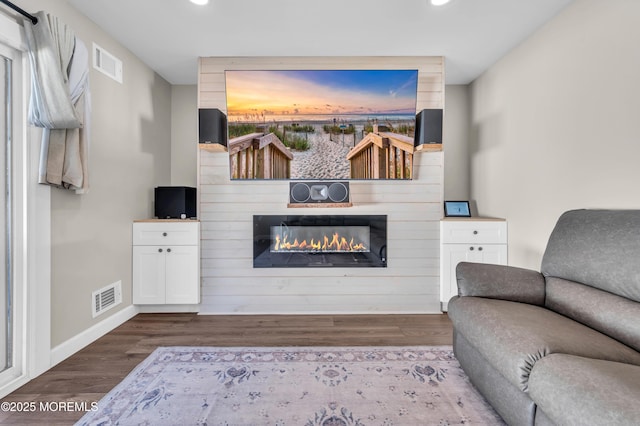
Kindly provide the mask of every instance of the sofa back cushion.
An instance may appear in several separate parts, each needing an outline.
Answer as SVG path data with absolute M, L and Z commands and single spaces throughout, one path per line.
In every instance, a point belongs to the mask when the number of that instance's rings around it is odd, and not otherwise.
M 587 326 L 611 337 L 640 352 L 640 303 L 591 287 L 571 281 L 551 277 L 546 279 L 546 293 L 545 306 L 551 310 L 575 320 Z
M 560 217 L 550 237 L 542 262 L 541 271 L 545 278 L 553 277 L 573 281 L 635 301 L 640 303 L 640 210 L 573 210 L 565 213 Z

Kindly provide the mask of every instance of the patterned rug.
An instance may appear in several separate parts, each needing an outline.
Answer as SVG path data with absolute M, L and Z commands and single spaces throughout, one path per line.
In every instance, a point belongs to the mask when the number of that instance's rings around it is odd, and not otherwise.
M 237 425 L 366 426 L 373 425 L 498 425 L 505 424 L 472 386 L 454 356 L 450 346 L 438 347 L 337 347 L 257 348 L 161 347 L 155 351 L 99 402 L 97 411 L 87 413 L 76 425 Z

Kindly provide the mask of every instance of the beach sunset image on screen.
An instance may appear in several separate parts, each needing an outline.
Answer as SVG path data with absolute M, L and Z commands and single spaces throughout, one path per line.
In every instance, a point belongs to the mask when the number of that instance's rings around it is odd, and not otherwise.
M 232 179 L 328 179 L 385 178 L 389 173 L 376 171 L 375 176 L 354 176 L 354 163 L 358 156 L 356 151 L 366 149 L 368 134 L 371 144 L 375 142 L 372 132 L 380 130 L 397 136 L 398 141 L 413 139 L 415 127 L 416 103 L 418 72 L 413 70 L 227 70 L 225 74 L 227 112 Z M 404 163 L 399 165 L 392 153 L 383 166 L 407 168 Z M 411 179 L 411 171 L 409 166 L 402 174 L 403 178 Z M 258 145 L 248 143 L 259 139 Z

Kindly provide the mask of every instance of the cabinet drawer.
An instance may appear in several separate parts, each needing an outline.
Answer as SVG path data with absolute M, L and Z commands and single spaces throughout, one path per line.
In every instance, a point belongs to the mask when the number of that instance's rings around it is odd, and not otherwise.
M 483 244 L 507 244 L 507 225 L 505 221 L 441 221 L 441 243 L 460 243 Z
M 144 222 L 133 224 L 133 245 L 197 245 L 199 242 L 199 222 L 187 222 L 183 223 L 177 222 L 152 222 L 150 223 Z

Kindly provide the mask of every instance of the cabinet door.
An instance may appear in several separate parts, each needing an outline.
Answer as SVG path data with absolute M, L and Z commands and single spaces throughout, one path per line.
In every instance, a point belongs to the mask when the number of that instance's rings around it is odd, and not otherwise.
M 507 245 L 503 244 L 496 244 L 494 245 L 484 245 L 474 246 L 475 250 L 475 255 L 473 255 L 474 259 L 468 261 L 491 264 L 506 265 L 507 263 Z
M 446 305 L 451 298 L 458 294 L 456 275 L 456 266 L 463 261 L 470 262 L 505 265 L 507 262 L 507 244 L 489 244 L 483 245 L 461 244 L 442 244 L 442 263 L 441 300 L 446 310 Z
M 161 304 L 165 303 L 165 249 L 157 246 L 133 246 L 133 304 Z
M 469 256 L 473 254 L 469 249 L 469 246 L 457 244 L 444 244 L 442 247 L 442 280 L 440 294 L 440 300 L 445 306 L 452 297 L 458 294 L 457 288 L 456 273 L 455 271 L 457 264 L 463 261 L 469 261 Z
M 166 255 L 166 303 L 175 304 L 199 304 L 200 285 L 199 280 L 199 255 L 197 246 L 172 246 L 168 248 Z

